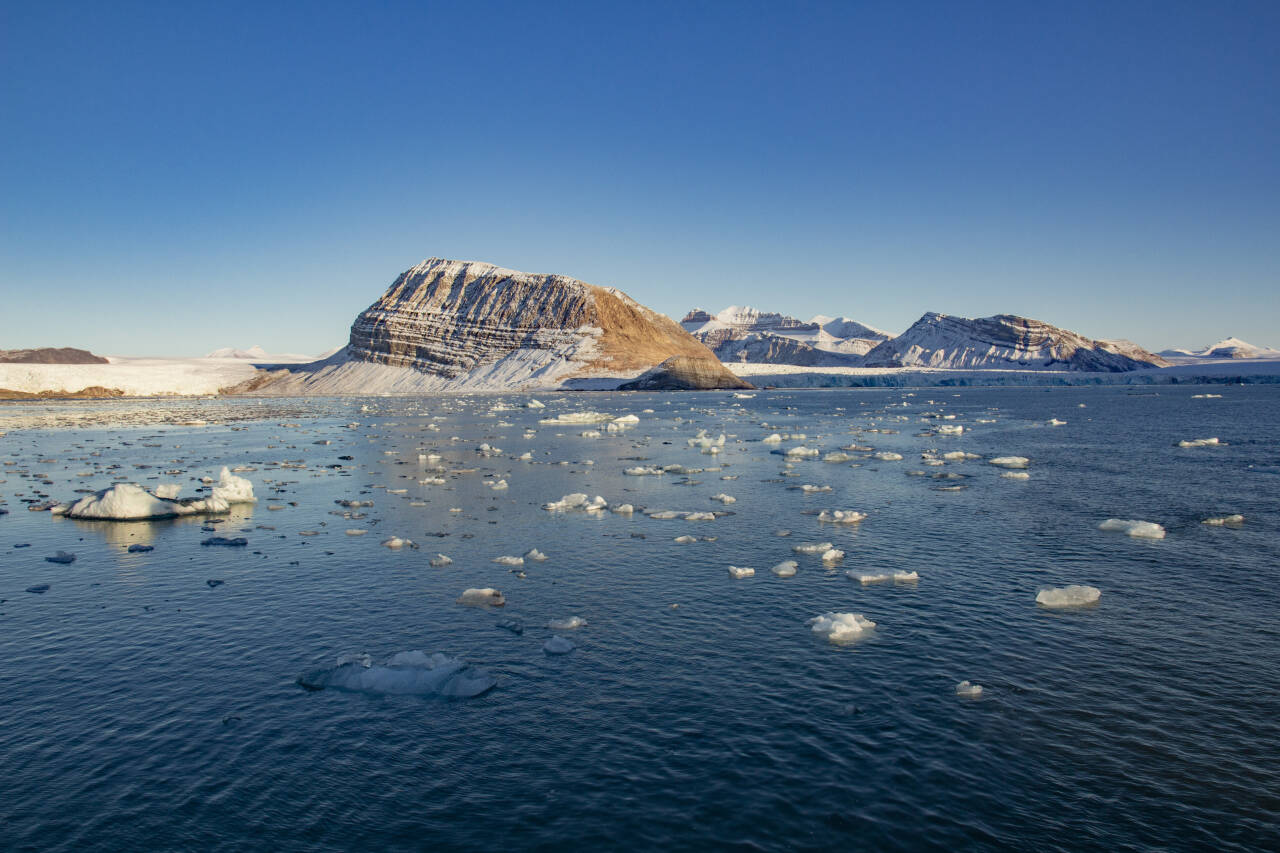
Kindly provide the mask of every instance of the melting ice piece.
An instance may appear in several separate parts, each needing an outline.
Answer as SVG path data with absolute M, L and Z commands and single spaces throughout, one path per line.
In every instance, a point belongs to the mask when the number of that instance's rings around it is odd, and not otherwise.
M 860 614 L 828 612 L 807 621 L 813 632 L 826 637 L 832 643 L 847 643 L 859 639 L 877 624 L 865 618 Z
M 1215 446 L 1219 446 L 1222 444 L 1216 436 L 1209 438 L 1202 438 L 1186 440 L 1182 440 L 1178 442 L 1177 446 L 1181 448 L 1193 448 Z
M 1122 532 L 1133 538 L 1163 539 L 1166 535 L 1166 531 L 1161 525 L 1151 522 L 1136 520 L 1130 520 L 1111 518 L 1098 525 L 1100 530 Z
M 553 418 L 540 419 L 539 423 L 543 425 L 555 426 L 560 425 L 575 425 L 601 423 L 613 419 L 611 415 L 592 411 L 563 413 Z
M 829 542 L 823 542 L 821 543 L 806 543 L 792 547 L 795 553 L 811 554 L 821 554 L 833 548 L 833 544 Z
M 406 547 L 417 549 L 419 546 L 411 540 L 397 536 L 393 536 L 380 543 L 384 546 L 391 549 L 398 549 Z
M 828 485 L 822 486 L 807 484 L 801 485 L 801 490 L 806 494 L 812 494 L 828 492 L 832 492 L 832 487 Z
M 176 499 L 180 493 L 182 488 L 180 484 L 172 483 L 162 483 L 156 485 L 153 490 L 153 494 L 157 497 L 164 499 Z
M 524 560 L 539 562 L 548 560 L 547 555 L 535 548 L 531 548 L 528 552 L 524 554 Z
M 822 554 L 821 560 L 825 563 L 830 563 L 837 562 L 843 559 L 845 555 L 845 551 L 834 548 L 830 548 Z
M 456 603 L 471 606 L 504 606 L 505 598 L 498 590 L 491 588 L 467 588 L 458 599 Z
M 348 536 L 362 536 L 368 533 L 368 529 L 347 529 L 343 532 Z
M 716 514 L 713 512 L 702 512 L 688 512 L 683 514 L 683 519 L 690 521 L 712 521 L 716 520 Z
M 75 518 L 98 520 L 135 520 L 169 518 L 191 515 L 225 513 L 230 509 L 228 503 L 221 498 L 213 497 L 203 499 L 179 500 L 160 497 L 133 483 L 121 483 L 79 499 L 66 510 L 65 515 Z
M 523 565 L 525 560 L 521 557 L 513 556 L 498 556 L 500 557 L 494 558 L 492 562 L 502 565 L 515 566 Z
M 782 436 L 778 433 L 774 433 L 760 440 L 761 442 L 767 444 L 780 444 L 783 440 Z
M 221 470 L 218 483 L 212 488 L 212 498 L 230 504 L 255 503 L 257 499 L 254 495 L 252 483 L 246 478 L 237 476 L 231 472 L 227 466 L 223 466 Z
M 798 565 L 796 561 L 792 560 L 787 560 L 776 565 L 771 568 L 771 572 L 775 575 L 782 578 L 788 578 L 793 577 L 797 573 Z
M 878 452 L 873 454 L 873 458 L 883 461 L 899 461 L 903 459 L 903 457 L 900 453 L 883 451 L 884 452 Z
M 1048 608 L 1065 608 L 1086 606 L 1096 604 L 1100 597 L 1100 590 L 1095 587 L 1084 585 L 1070 585 L 1063 588 L 1050 588 L 1041 590 L 1036 597 L 1036 603 Z
M 1234 514 L 1221 517 L 1216 517 L 1205 519 L 1202 523 L 1207 525 L 1232 527 L 1242 525 L 1245 520 L 1243 514 Z
M 974 684 L 967 680 L 964 680 L 956 685 L 955 691 L 957 695 L 972 698 L 976 698 L 982 695 L 983 691 L 982 685 Z
M 949 461 L 960 461 L 978 459 L 982 457 L 978 454 L 962 451 L 953 451 L 942 454 L 942 459 Z
M 961 425 L 938 425 L 935 430 L 939 435 L 961 435 L 964 431 L 964 427 Z
M 1047 425 L 1054 426 L 1059 426 L 1064 425 L 1068 422 L 1055 418 L 1050 418 L 1046 423 Z
M 675 542 L 679 544 L 690 544 L 697 541 L 696 537 L 689 535 L 682 535 L 674 539 Z
M 588 624 L 586 620 L 576 615 L 564 619 L 552 620 L 548 623 L 548 628 L 555 631 L 568 630 L 573 630 L 584 627 Z
M 653 476 L 665 474 L 664 468 L 651 466 L 636 466 L 624 469 L 624 474 L 632 476 L 645 476 L 649 475 Z
M 1020 469 L 1027 468 L 1030 460 L 1028 458 L 1019 456 L 1004 456 L 992 458 L 988 460 L 989 464 L 999 467 L 1014 469 Z
M 1030 477 L 1029 473 L 1025 471 L 1006 471 L 1000 475 L 1003 479 L 1024 480 L 1028 480 Z
M 542 403 L 536 399 L 531 399 L 523 406 L 528 409 L 541 409 L 545 408 L 545 404 Z
M 575 648 L 574 644 L 566 638 L 555 635 L 546 641 L 543 646 L 544 653 L 551 655 L 562 655 L 567 654 Z
M 544 504 L 544 509 L 551 511 L 558 511 L 581 510 L 589 513 L 594 512 L 602 512 L 607 506 L 607 502 L 601 495 L 591 499 L 584 493 L 574 493 L 569 495 L 565 495 L 562 499 Z
M 711 497 L 711 500 L 720 502 L 723 504 L 728 504 L 735 503 L 737 499 L 734 497 L 724 493 L 720 493 Z
M 613 514 L 628 516 L 633 514 L 635 510 L 633 504 L 625 503 L 611 507 L 610 510 Z
M 865 513 L 849 510 L 823 510 L 818 517 L 818 521 L 823 522 L 841 524 L 854 524 L 859 523 L 867 517 Z
M 329 689 L 376 694 L 436 696 L 455 698 L 468 698 L 481 695 L 496 685 L 496 680 L 485 671 L 471 666 L 460 660 L 440 653 L 428 654 L 421 651 L 407 651 L 393 655 L 380 665 L 373 665 L 368 655 L 352 655 L 340 657 L 335 667 L 306 674 L 298 678 L 299 685 L 312 690 Z
M 817 449 L 800 445 L 786 450 L 786 457 L 794 459 L 803 458 L 811 458 L 818 457 L 821 452 Z
M 917 571 L 874 574 L 863 574 L 853 570 L 846 572 L 846 576 L 865 585 L 887 582 L 891 581 L 899 583 L 912 583 L 918 581 L 919 577 Z
M 747 567 L 728 566 L 728 574 L 735 579 L 740 579 L 754 576 L 755 572 L 754 568 Z
M 54 556 L 49 556 L 44 559 L 48 562 L 62 564 L 70 564 L 76 561 L 76 556 L 73 552 L 57 551 Z
M 449 557 L 439 552 L 435 557 L 429 560 L 429 565 L 433 567 L 442 567 L 452 564 L 453 560 Z

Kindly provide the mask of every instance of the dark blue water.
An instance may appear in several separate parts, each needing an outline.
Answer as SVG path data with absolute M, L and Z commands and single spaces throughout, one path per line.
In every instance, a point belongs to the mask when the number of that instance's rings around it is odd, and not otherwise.
M 179 404 L 117 402 L 0 409 L 0 599 L 0 847 L 28 850 L 624 848 L 633 849 L 1277 849 L 1280 832 L 1280 388 L 1224 387 L 1221 399 L 1192 399 L 1202 389 L 949 389 L 762 392 L 750 400 L 723 394 L 549 396 L 546 411 L 490 411 L 526 397 Z M 260 501 L 223 522 L 88 523 L 27 511 L 25 500 L 68 499 L 118 480 L 182 483 L 188 495 L 223 464 L 248 467 Z M 296 679 L 352 651 L 382 657 L 414 648 L 456 656 L 493 674 L 498 686 L 473 700 L 303 690 Z M 903 454 L 903 461 L 788 462 L 758 440 L 772 432 L 801 433 L 824 454 L 851 443 Z M 832 645 L 805 624 L 826 611 L 861 613 L 878 626 L 856 644 Z M 626 432 L 582 438 L 589 426 L 539 426 L 539 418 L 586 409 L 641 417 Z M 635 516 L 548 513 L 540 506 L 575 491 L 636 505 Z M 928 450 L 1030 457 L 1029 480 L 1011 480 L 983 460 L 923 466 Z M 1102 589 L 1096 608 L 1054 612 L 1035 605 L 1038 589 L 1076 583 Z M 549 619 L 585 617 L 567 656 L 543 654 Z M 1096 529 L 1108 517 L 1160 522 L 1168 537 L 1146 541 Z M 455 605 L 462 589 L 493 586 L 507 597 L 503 610 Z M 830 541 L 847 553 L 834 567 L 790 549 L 808 541 Z M 919 571 L 919 583 L 860 585 L 849 572 Z M 678 464 L 722 470 L 648 477 L 624 476 L 627 466 Z M 491 560 L 535 547 L 551 558 L 516 574 Z M 853 528 L 819 524 L 819 509 L 860 509 L 870 517 Z M 687 446 L 699 428 L 729 435 L 718 457 Z M 655 520 L 643 511 L 732 511 L 715 521 Z M 201 548 L 207 527 L 250 540 L 246 549 Z M 335 499 L 373 499 L 364 519 L 342 518 Z M 1177 440 L 1212 436 L 1227 446 L 1182 450 Z M 1200 523 L 1233 512 L 1247 518 L 1239 530 Z M 378 544 L 394 533 L 423 546 L 394 552 Z M 963 436 L 922 435 L 940 423 L 965 425 Z M 964 678 L 985 686 L 978 700 L 955 695 Z M 776 578 L 768 567 L 794 557 L 796 577 Z M 443 471 L 427 472 L 418 453 L 440 453 Z M 78 554 L 71 566 L 44 562 L 59 549 Z M 727 565 L 755 567 L 753 578 L 730 579 Z M 523 635 L 496 627 L 503 619 L 523 622 Z M 806 496 L 798 485 L 830 485 L 833 491 Z M 440 551 L 455 561 L 437 569 L 426 561 Z M 207 427 L 163 426 L 196 415 Z M 481 441 L 503 449 L 497 457 L 475 453 Z M 715 540 L 675 544 L 684 533 Z

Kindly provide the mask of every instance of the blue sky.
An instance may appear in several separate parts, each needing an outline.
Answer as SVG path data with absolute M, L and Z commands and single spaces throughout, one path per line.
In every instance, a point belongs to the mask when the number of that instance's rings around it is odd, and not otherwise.
M 843 314 L 897 333 L 927 310 L 972 316 L 1019 312 L 1096 337 L 1128 337 L 1150 348 L 1207 344 L 1229 334 L 1280 347 L 1280 2 L 934 3 L 73 3 L 0 1 L 0 348 L 69 344 L 111 354 L 199 354 L 219 346 L 260 344 L 274 351 L 317 352 L 345 341 L 349 324 L 404 269 L 429 256 L 470 259 L 612 285 L 677 318 L 690 308 L 748 304 L 798 315 Z

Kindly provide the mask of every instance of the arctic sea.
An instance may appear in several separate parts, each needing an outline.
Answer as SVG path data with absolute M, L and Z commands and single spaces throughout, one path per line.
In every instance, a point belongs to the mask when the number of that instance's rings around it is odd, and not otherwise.
M 0 848 L 19 850 L 869 849 L 1280 850 L 1280 387 L 1170 387 L 869 390 L 567 395 L 503 396 L 284 400 L 88 401 L 0 407 L 0 768 Z M 85 522 L 28 509 L 125 482 L 178 484 L 191 497 L 226 464 L 252 481 L 258 501 L 222 517 L 153 522 Z M 444 654 L 495 682 L 474 698 L 442 697 L 429 677 L 416 693 L 305 688 L 301 681 L 413 651 Z M 1075 584 L 1102 591 L 1095 606 L 1057 610 L 1036 604 L 1039 590 Z M 876 626 L 837 644 L 808 623 L 826 613 L 858 614 Z M 1107 518 L 1156 522 L 1168 532 L 1161 540 L 1098 529 Z M 635 512 L 543 509 L 573 492 Z M 637 417 L 637 423 L 541 424 L 578 411 Z M 459 605 L 466 588 L 500 589 L 505 607 Z M 823 509 L 867 513 L 856 525 L 821 522 Z M 537 548 L 548 558 L 513 566 L 493 562 Z M 845 553 L 827 560 L 794 548 L 821 542 Z M 857 576 L 913 573 L 917 580 L 862 583 Z M 574 645 L 566 655 L 543 651 L 557 633 Z M 247 539 L 243 547 L 201 546 L 213 536 Z M 1025 470 L 990 464 L 1008 455 L 1027 458 Z M 983 686 L 979 696 L 957 694 L 964 680 Z M 793 578 L 770 570 L 795 559 Z M 548 628 L 575 615 L 585 626 Z M 1241 524 L 1204 524 L 1239 513 Z

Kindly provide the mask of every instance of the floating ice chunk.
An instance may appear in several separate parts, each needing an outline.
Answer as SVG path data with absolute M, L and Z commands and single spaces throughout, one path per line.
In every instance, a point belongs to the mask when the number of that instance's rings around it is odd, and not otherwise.
M 556 635 L 547 640 L 542 647 L 545 654 L 552 655 L 562 655 L 570 653 L 575 647 L 571 641 L 563 637 Z
M 819 543 L 804 543 L 793 547 L 793 551 L 797 553 L 808 554 L 821 554 L 833 548 L 833 544 L 829 542 L 823 542 Z
M 650 518 L 660 520 L 668 520 L 682 517 L 684 514 L 678 511 L 666 510 L 655 510 L 644 513 Z
M 801 490 L 806 494 L 811 494 L 828 492 L 832 492 L 832 487 L 828 485 L 820 486 L 809 484 L 805 484 L 801 486 Z
M 435 557 L 429 560 L 429 565 L 433 567 L 441 567 L 449 565 L 453 563 L 453 559 L 439 552 Z
M 629 503 L 623 503 L 609 508 L 611 512 L 617 515 L 629 516 L 633 514 L 635 510 L 633 505 Z
M 690 544 L 697 541 L 696 537 L 689 535 L 682 535 L 674 539 L 674 542 L 681 544 Z
M 1100 590 L 1095 587 L 1084 585 L 1070 585 L 1064 588 L 1051 588 L 1040 590 L 1036 597 L 1036 603 L 1048 608 L 1059 608 L 1082 607 L 1096 604 L 1100 597 Z
M 836 451 L 826 454 L 821 461 L 828 463 L 842 463 L 850 461 L 853 457 L 843 452 Z
M 504 478 L 496 481 L 485 481 L 485 484 L 492 490 L 497 491 L 506 490 L 508 487 L 508 483 Z
M 519 461 L 532 461 L 532 452 L 526 451 L 525 453 L 521 454 L 518 458 Z
M 734 393 L 733 396 L 736 399 L 753 399 L 756 395 L 754 394 Z
M 902 583 L 913 583 L 918 581 L 919 577 L 917 571 L 874 574 L 863 574 L 853 570 L 846 572 L 846 576 L 865 585 L 889 582 Z
M 1223 396 L 1219 394 L 1196 394 L 1192 395 L 1192 399 L 1219 399 Z
M 755 572 L 755 569 L 750 567 L 739 567 L 730 565 L 728 568 L 728 573 L 732 579 L 740 579 L 754 576 Z
M 1004 456 L 992 458 L 988 460 L 989 464 L 999 467 L 1014 469 L 1020 469 L 1027 468 L 1030 460 L 1028 458 L 1019 456 Z
M 535 548 L 533 548 L 524 554 L 524 559 L 529 561 L 540 562 L 545 561 L 548 559 L 547 555 Z
M 501 606 L 505 605 L 505 599 L 499 591 L 493 588 L 467 588 L 461 595 L 455 603 L 470 606 Z
M 974 684 L 967 680 L 964 680 L 956 685 L 955 692 L 958 696 L 973 698 L 981 697 L 983 691 L 982 685 Z
M 1235 514 L 1226 516 L 1209 518 L 1201 522 L 1204 524 L 1215 526 L 1224 526 L 1233 527 L 1242 525 L 1245 520 L 1243 514 Z
M 340 499 L 335 501 L 335 504 L 349 508 L 371 507 L 375 504 L 372 500 L 365 501 Z
M 386 547 L 392 549 L 400 549 L 406 547 L 414 549 L 419 548 L 416 543 L 409 539 L 396 536 L 383 540 L 381 544 Z
M 823 510 L 818 517 L 819 522 L 842 524 L 856 524 L 866 519 L 867 515 L 864 513 L 851 510 Z
M 762 439 L 761 438 L 762 443 L 769 444 L 780 444 L 783 440 L 782 436 L 778 433 L 774 433 Z
M 821 558 L 824 563 L 831 563 L 841 561 L 845 556 L 845 552 L 839 549 L 831 548 L 824 552 Z
M 683 514 L 683 518 L 688 521 L 714 521 L 717 517 L 714 512 L 702 512 L 688 512 Z
M 903 459 L 902 455 L 896 452 L 882 451 L 873 454 L 873 458 L 882 461 L 899 461 Z
M 201 514 L 215 514 L 228 512 L 229 506 L 225 500 L 215 497 L 200 499 L 179 500 L 159 497 L 135 484 L 121 483 L 79 499 L 64 511 L 68 517 L 98 520 L 134 520 L 168 518 Z
M 443 485 L 447 482 L 444 478 L 440 478 L 427 478 L 419 479 L 418 482 L 421 485 Z
M 586 620 L 581 617 L 575 615 L 564 619 L 552 620 L 548 623 L 548 628 L 555 631 L 570 630 L 575 630 L 579 628 L 584 627 L 588 624 Z
M 635 414 L 627 414 L 614 419 L 611 423 L 621 426 L 628 426 L 637 424 L 641 421 Z
M 584 493 L 575 493 L 565 496 L 560 500 L 544 504 L 544 509 L 551 511 L 562 511 L 579 510 L 587 512 L 600 512 L 607 508 L 607 502 L 601 495 L 591 499 Z
M 972 460 L 981 458 L 979 454 L 962 451 L 953 451 L 942 454 L 942 459 L 949 461 L 957 461 Z
M 1030 478 L 1029 472 L 1023 471 L 1007 471 L 999 476 L 1004 479 L 1027 480 Z
M 435 696 L 454 698 L 469 698 L 481 695 L 496 685 L 496 680 L 485 671 L 468 665 L 463 661 L 438 653 L 428 655 L 421 651 L 399 652 L 380 665 L 372 665 L 367 655 L 341 657 L 336 667 L 306 674 L 297 679 L 300 685 L 311 690 L 329 689 L 376 694 Z
M 598 430 L 587 430 L 580 433 L 580 437 L 589 438 L 600 438 L 603 434 Z
M 1061 420 L 1056 418 L 1050 418 L 1046 423 L 1047 425 L 1052 426 L 1061 426 L 1067 423 L 1065 420 Z
M 348 536 L 362 536 L 368 533 L 368 529 L 347 529 L 343 532 Z
M 934 430 L 940 435 L 961 435 L 964 431 L 964 427 L 961 425 L 955 425 L 945 424 L 943 425 L 938 425 Z
M 1195 448 L 1202 447 L 1219 446 L 1223 444 L 1217 437 L 1212 437 L 1208 438 L 1201 438 L 1179 441 L 1177 446 L 1181 448 Z
M 544 409 L 546 405 L 535 399 L 531 399 L 523 406 L 528 409 Z
M 576 425 L 602 423 L 613 419 L 611 415 L 592 411 L 582 411 L 584 412 L 563 413 L 553 418 L 542 419 L 538 422 L 542 425 L 556 426 L 561 425 Z
M 180 493 L 182 485 L 174 483 L 164 483 L 156 485 L 152 491 L 155 496 L 164 499 L 176 499 Z
M 724 493 L 720 493 L 711 497 L 711 500 L 720 502 L 723 504 L 728 504 L 735 503 L 737 499 L 734 497 Z
M 795 576 L 799 567 L 796 561 L 788 560 L 779 563 L 771 568 L 771 572 L 775 575 L 782 578 L 789 578 Z
M 62 551 L 57 551 L 55 555 L 46 557 L 45 560 L 48 562 L 60 564 L 71 564 L 77 559 L 74 553 Z
M 813 458 L 820 455 L 820 451 L 815 448 L 810 448 L 803 445 L 798 445 L 787 450 L 785 455 L 789 458 L 799 459 L 804 458 Z
M 813 632 L 823 636 L 830 642 L 839 644 L 851 642 L 860 638 L 875 627 L 876 623 L 864 618 L 861 614 L 828 612 L 807 621 Z
M 487 443 L 483 443 L 476 448 L 476 451 L 482 455 L 487 456 L 501 455 L 502 451 L 501 449 L 490 445 Z
M 716 438 L 712 438 L 707 434 L 706 430 L 700 430 L 695 437 L 687 440 L 688 446 L 700 448 L 704 450 L 723 447 L 726 440 L 726 435 L 722 433 Z
M 1166 531 L 1161 525 L 1146 521 L 1117 519 L 1113 518 L 1106 520 L 1099 525 L 1099 530 L 1122 532 L 1131 537 L 1154 539 L 1163 539 L 1166 535 Z
M 218 482 L 212 491 L 213 500 L 220 500 L 228 504 L 256 503 L 256 499 L 254 495 L 252 483 L 246 478 L 237 476 L 230 471 L 228 467 L 222 466 Z
M 499 556 L 491 561 L 497 564 L 511 566 L 519 566 L 524 564 L 524 558 L 515 556 Z
M 653 466 L 636 466 L 624 469 L 624 474 L 632 476 L 661 475 L 665 473 L 664 468 Z

